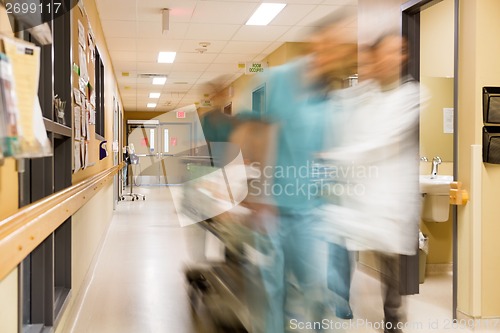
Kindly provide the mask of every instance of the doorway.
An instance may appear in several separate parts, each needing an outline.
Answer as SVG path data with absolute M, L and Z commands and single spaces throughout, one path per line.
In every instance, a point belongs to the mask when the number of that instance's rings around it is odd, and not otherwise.
M 192 155 L 193 145 L 193 133 L 192 124 L 188 122 L 160 122 L 157 120 L 149 121 L 128 121 L 128 136 L 127 141 L 129 146 L 132 145 L 139 160 L 138 165 L 131 165 L 132 171 L 132 180 L 136 186 L 147 185 L 174 185 L 182 183 L 185 169 L 185 164 L 181 161 L 179 157 Z
M 402 32 L 408 39 L 410 59 L 407 73 L 420 82 L 430 96 L 425 108 L 421 108 L 420 149 L 421 158 L 431 161 L 438 156 L 444 162 L 440 173 L 453 175 L 455 181 L 457 174 L 457 121 L 457 90 L 458 64 L 457 60 L 458 50 L 458 0 L 424 0 L 418 1 L 412 0 L 402 5 Z M 421 222 L 421 230 L 429 235 L 429 255 L 427 268 L 434 267 L 450 267 L 451 276 L 449 280 L 452 296 L 449 302 L 455 320 L 456 317 L 457 301 L 457 221 L 456 206 L 452 206 L 449 220 L 443 223 Z M 408 289 L 418 289 L 418 284 L 407 277 Z M 420 173 L 425 174 L 429 166 L 430 162 L 423 162 Z M 406 270 L 407 273 L 416 276 L 414 271 Z M 411 266 L 415 268 L 414 261 Z M 441 273 L 447 273 L 446 269 Z
M 266 110 L 265 109 L 266 98 L 265 89 L 265 84 L 264 84 L 252 92 L 252 111 L 260 115 L 264 114 Z

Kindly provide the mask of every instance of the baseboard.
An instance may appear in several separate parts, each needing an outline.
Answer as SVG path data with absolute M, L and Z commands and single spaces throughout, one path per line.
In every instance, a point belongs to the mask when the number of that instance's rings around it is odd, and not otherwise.
M 451 264 L 427 264 L 426 267 L 426 275 L 442 275 L 451 274 L 453 269 L 453 265 Z
M 484 332 L 486 331 L 491 332 L 500 330 L 500 317 L 480 318 L 469 315 L 464 313 L 457 309 L 457 319 L 456 326 L 457 328 L 462 327 L 466 327 L 469 331 L 478 332 Z

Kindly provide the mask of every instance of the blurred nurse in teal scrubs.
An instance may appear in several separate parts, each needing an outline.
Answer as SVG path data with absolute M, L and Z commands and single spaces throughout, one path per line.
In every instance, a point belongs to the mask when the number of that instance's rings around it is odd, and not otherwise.
M 314 166 L 314 159 L 317 153 L 323 150 L 326 131 L 332 131 L 329 126 L 336 107 L 335 101 L 329 98 L 330 91 L 341 86 L 342 80 L 356 71 L 357 42 L 355 34 L 346 33 L 345 26 L 355 18 L 355 12 L 344 9 L 325 19 L 310 36 L 310 53 L 299 60 L 271 69 L 267 81 L 266 119 L 277 125 L 274 165 L 264 173 L 265 179 L 259 188 L 273 200 L 276 206 L 275 217 L 262 221 L 260 231 L 255 239 L 255 248 L 269 259 L 259 267 L 266 298 L 258 305 L 267 309 L 261 323 L 255 324 L 257 332 L 276 333 L 296 330 L 301 322 L 320 320 L 320 310 L 324 305 L 324 288 L 326 277 L 326 260 L 326 253 L 319 253 L 320 238 L 316 231 L 321 230 L 321 221 L 316 214 L 316 208 L 322 204 L 322 187 L 318 184 Z

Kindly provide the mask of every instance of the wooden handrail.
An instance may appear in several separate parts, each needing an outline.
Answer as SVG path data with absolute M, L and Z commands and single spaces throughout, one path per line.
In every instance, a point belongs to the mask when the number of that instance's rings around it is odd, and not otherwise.
M 41 200 L 24 207 L 12 215 L 0 222 L 0 281 L 16 267 L 28 255 L 65 221 L 83 206 L 119 172 L 123 168 L 124 164 L 122 163 L 85 180 L 66 189 L 60 191 Z

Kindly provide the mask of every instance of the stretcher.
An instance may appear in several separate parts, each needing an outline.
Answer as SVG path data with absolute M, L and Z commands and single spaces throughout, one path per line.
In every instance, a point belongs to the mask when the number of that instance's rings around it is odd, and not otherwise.
M 264 298 L 257 267 L 248 259 L 248 253 L 251 248 L 250 240 L 245 238 L 249 236 L 248 231 L 244 227 L 236 225 L 228 226 L 223 222 L 212 219 L 198 223 L 199 226 L 219 239 L 224 245 L 225 262 L 211 262 L 188 268 L 185 272 L 191 306 L 194 315 L 201 312 L 206 312 L 217 327 L 219 332 L 254 332 L 259 322 L 254 308 L 250 309 L 250 304 L 255 304 Z
M 245 208 L 237 207 L 235 211 L 209 218 L 197 223 L 195 227 L 201 228 L 216 237 L 224 245 L 224 261 L 205 262 L 189 267 L 185 271 L 189 297 L 193 316 L 203 313 L 208 315 L 217 328 L 217 332 L 254 332 L 256 323 L 255 316 L 255 310 L 250 309 L 251 298 L 259 299 L 263 289 L 259 284 L 258 271 L 256 265 L 249 260 L 249 251 L 252 247 L 252 231 L 238 221 L 231 220 L 231 217 L 244 215 Z M 191 159 L 187 168 L 192 179 L 204 175 L 210 170 L 210 166 L 204 165 L 197 161 L 195 165 Z M 209 198 L 194 197 L 193 190 L 187 184 L 185 191 L 189 196 L 189 200 L 194 201 L 199 205 L 210 204 Z M 191 201 L 186 209 L 187 213 L 192 212 L 194 205 Z M 203 212 L 197 212 L 198 216 L 203 216 Z

